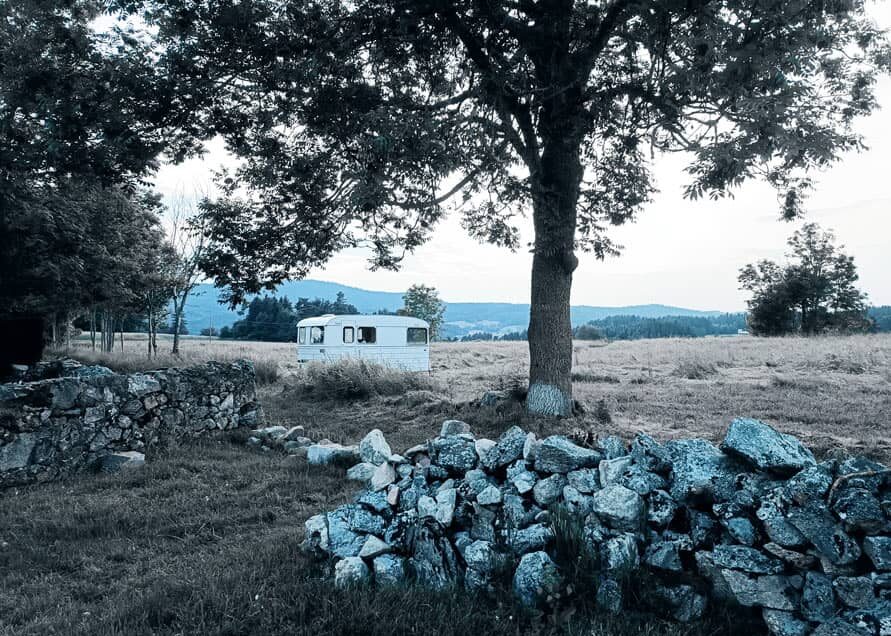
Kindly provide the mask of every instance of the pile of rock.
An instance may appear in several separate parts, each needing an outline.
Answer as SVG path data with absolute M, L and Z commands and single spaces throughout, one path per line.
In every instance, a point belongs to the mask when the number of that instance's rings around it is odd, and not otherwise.
M 280 449 L 290 454 L 302 454 L 301 450 L 311 446 L 314 442 L 306 436 L 304 427 L 299 425 L 289 428 L 277 425 L 253 429 L 247 440 L 247 445 L 266 451 L 274 449 Z
M 584 448 L 559 435 L 542 439 L 513 426 L 496 441 L 475 438 L 463 421 L 445 421 L 438 438 L 394 455 L 379 429 L 371 432 L 355 447 L 342 447 L 344 453 L 358 453 L 360 461 L 348 474 L 368 485 L 353 502 L 307 519 L 304 548 L 335 559 L 335 583 L 342 586 L 366 581 L 385 586 L 410 579 L 424 585 L 443 587 L 458 581 L 471 590 L 491 590 L 496 577 L 511 572 L 514 594 L 523 604 L 542 607 L 567 592 L 555 554 L 555 518 L 575 519 L 600 583 L 596 590 L 575 590 L 594 596 L 603 610 L 618 611 L 622 608 L 620 577 L 640 567 L 652 572 L 657 582 L 651 608 L 682 622 L 700 618 L 712 598 L 760 610 L 771 633 L 784 636 L 812 634 L 891 634 L 891 481 L 887 468 L 864 458 L 819 463 L 798 440 L 754 419 L 734 419 L 720 448 L 702 439 L 675 440 L 662 444 L 640 433 L 629 446 L 613 436 L 599 441 L 596 448 Z

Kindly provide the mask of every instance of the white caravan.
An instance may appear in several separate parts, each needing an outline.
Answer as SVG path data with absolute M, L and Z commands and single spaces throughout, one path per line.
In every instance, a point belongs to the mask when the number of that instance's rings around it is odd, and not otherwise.
M 297 352 L 298 364 L 313 361 L 334 361 L 344 358 L 361 359 L 409 371 L 429 371 L 429 325 L 426 321 L 411 317 L 383 315 L 327 315 L 298 321 L 298 341 Z

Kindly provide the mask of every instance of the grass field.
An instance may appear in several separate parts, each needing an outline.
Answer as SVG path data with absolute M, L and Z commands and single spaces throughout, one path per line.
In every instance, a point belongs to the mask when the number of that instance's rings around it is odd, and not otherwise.
M 311 467 L 294 457 L 247 448 L 242 432 L 177 447 L 137 472 L 115 476 L 83 475 L 67 481 L 0 491 L 0 635 L 41 634 L 491 634 L 548 633 L 602 635 L 756 634 L 743 622 L 718 612 L 709 624 L 679 626 L 629 615 L 616 619 L 595 615 L 586 603 L 555 621 L 517 614 L 506 594 L 492 601 L 455 592 L 433 593 L 420 590 L 336 591 L 298 551 L 306 517 L 349 499 L 354 489 L 338 467 Z M 752 415 L 802 437 L 821 454 L 862 452 L 887 462 L 891 457 L 888 432 L 891 409 L 891 337 L 884 335 L 835 338 L 763 340 L 748 337 L 575 344 L 574 356 L 575 393 L 587 412 L 569 420 L 529 420 L 518 406 L 480 409 L 474 403 L 486 388 L 510 388 L 523 380 L 527 356 L 524 343 L 434 344 L 432 351 L 434 372 L 415 381 L 414 389 L 401 393 L 390 382 L 383 394 L 352 401 L 330 401 L 307 389 L 308 373 L 295 367 L 292 345 L 185 339 L 182 357 L 147 362 L 137 335 L 126 340 L 124 354 L 95 355 L 79 343 L 74 355 L 124 370 L 247 356 L 265 369 L 261 397 L 270 423 L 303 424 L 311 437 L 354 442 L 374 426 L 382 429 L 396 450 L 435 435 L 443 418 L 463 417 L 478 434 L 494 436 L 513 422 L 538 432 L 584 430 L 625 435 L 644 429 L 658 438 L 699 435 L 718 441 L 732 416 Z M 596 411 L 595 404 L 602 398 L 612 422 Z

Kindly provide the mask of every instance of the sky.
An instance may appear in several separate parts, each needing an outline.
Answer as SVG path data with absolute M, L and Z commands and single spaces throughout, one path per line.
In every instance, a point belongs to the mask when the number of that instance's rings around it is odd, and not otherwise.
M 833 230 L 846 252 L 854 256 L 860 275 L 860 286 L 873 305 L 891 304 L 891 77 L 881 77 L 876 92 L 880 109 L 858 124 L 869 150 L 848 154 L 826 171 L 815 173 L 816 187 L 807 201 L 805 219 L 790 223 L 778 220 L 779 205 L 774 190 L 762 182 L 750 181 L 735 191 L 735 198 L 716 201 L 687 201 L 682 195 L 685 178 L 683 157 L 676 155 L 657 157 L 653 167 L 658 191 L 634 223 L 611 229 L 610 236 L 624 248 L 620 256 L 598 261 L 591 255 L 579 254 L 580 264 L 573 278 L 572 305 L 615 306 L 656 303 L 703 310 L 742 311 L 747 295 L 738 289 L 737 276 L 740 267 L 764 258 L 783 260 L 788 236 L 805 222 L 816 221 L 824 228 Z M 441 222 L 430 241 L 405 258 L 400 272 L 370 271 L 367 264 L 368 253 L 361 249 L 345 250 L 323 267 L 314 269 L 308 277 L 374 290 L 402 292 L 416 282 L 436 287 L 446 302 L 529 302 L 531 254 L 524 250 L 515 252 L 479 243 L 465 235 L 456 215 Z M 178 165 L 164 165 L 155 177 L 155 188 L 169 200 L 212 189 L 212 174 L 218 167 L 234 163 L 219 140 L 210 141 L 206 155 Z M 891 30 L 891 3 L 878 0 L 867 5 L 879 25 Z M 524 245 L 531 239 L 531 219 L 520 226 Z

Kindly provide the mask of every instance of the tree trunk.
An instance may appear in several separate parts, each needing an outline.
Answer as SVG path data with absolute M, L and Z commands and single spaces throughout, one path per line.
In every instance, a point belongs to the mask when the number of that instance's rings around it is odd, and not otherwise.
M 96 313 L 95 308 L 90 308 L 90 333 L 92 350 L 95 351 L 96 347 Z
M 173 344 L 172 349 L 172 355 L 179 355 L 179 349 L 180 333 L 183 309 L 184 309 L 184 301 L 174 298 Z
M 530 319 L 528 334 L 530 357 L 529 391 L 527 397 L 527 409 L 530 413 L 554 416 L 569 416 L 572 410 L 571 368 L 572 364 L 572 334 L 570 316 L 570 296 L 573 272 L 578 264 L 574 251 L 576 213 L 582 170 L 577 143 L 565 138 L 557 138 L 543 148 L 540 174 L 533 175 L 533 216 L 535 231 L 535 244 L 532 269 Z

